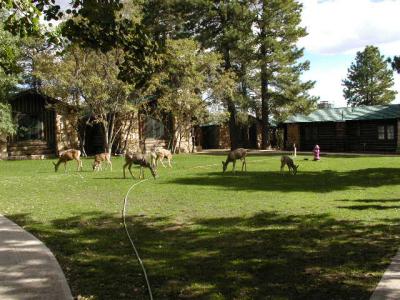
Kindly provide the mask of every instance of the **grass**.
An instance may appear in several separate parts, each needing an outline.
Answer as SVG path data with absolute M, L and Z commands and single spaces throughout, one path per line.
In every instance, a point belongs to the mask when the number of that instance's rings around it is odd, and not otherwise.
M 297 158 L 300 168 L 297 176 L 279 175 L 279 156 L 248 156 L 248 173 L 233 175 L 229 172 L 222 176 L 221 156 L 201 155 L 179 155 L 174 158 L 174 169 L 159 168 L 159 179 L 145 181 L 130 192 L 128 208 L 128 225 L 148 272 L 155 299 L 368 299 L 399 246 L 400 172 L 400 157 L 325 157 L 319 162 Z M 0 161 L 0 213 L 15 221 L 43 241 L 54 252 L 66 275 L 74 296 L 80 295 L 97 299 L 146 299 L 147 293 L 143 276 L 122 226 L 121 213 L 124 195 L 136 180 L 122 178 L 122 158 L 113 158 L 114 171 L 89 172 L 90 160 L 84 160 L 84 172 L 75 172 L 75 163 L 69 163 L 67 173 L 55 173 L 50 161 Z M 151 177 L 147 169 L 144 175 Z

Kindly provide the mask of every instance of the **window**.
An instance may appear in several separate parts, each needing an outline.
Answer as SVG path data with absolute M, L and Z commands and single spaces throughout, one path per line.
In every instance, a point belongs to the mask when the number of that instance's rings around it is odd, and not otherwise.
M 394 138 L 394 127 L 393 125 L 389 125 L 386 127 L 387 139 L 389 140 L 393 140 Z
M 18 117 L 18 121 L 17 134 L 19 139 L 22 140 L 32 140 L 43 139 L 44 137 L 44 124 L 43 122 L 38 116 L 29 114 L 22 114 Z
M 164 125 L 160 122 L 159 121 L 148 117 L 145 122 L 144 127 L 144 134 L 146 138 L 162 139 L 164 136 Z
M 380 140 L 384 140 L 385 138 L 385 126 L 381 125 L 382 126 L 378 126 L 378 139 Z

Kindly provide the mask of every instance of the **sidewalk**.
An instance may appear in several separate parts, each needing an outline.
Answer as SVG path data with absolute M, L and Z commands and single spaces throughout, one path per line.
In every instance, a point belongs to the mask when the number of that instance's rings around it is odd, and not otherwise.
M 391 263 L 383 275 L 379 283 L 370 299 L 371 300 L 396 300 L 400 299 L 400 250 L 393 259 Z
M 56 259 L 47 247 L 32 235 L 0 214 L 0 299 L 5 300 L 35 299 L 48 300 L 58 299 L 56 300 L 73 299 L 68 285 L 64 275 Z

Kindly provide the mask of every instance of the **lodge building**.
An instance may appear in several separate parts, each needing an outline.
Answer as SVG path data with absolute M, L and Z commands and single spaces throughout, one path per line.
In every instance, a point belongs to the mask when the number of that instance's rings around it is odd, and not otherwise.
M 307 115 L 303 114 L 298 114 L 291 117 L 284 123 L 284 136 L 285 146 L 287 150 L 291 150 L 295 142 L 299 151 L 311 151 L 317 143 L 323 151 L 340 152 L 396 152 L 400 150 L 400 104 L 394 104 L 392 105 L 383 105 L 351 107 L 319 109 Z
M 72 148 L 79 149 L 77 123 L 79 116 L 73 107 L 67 105 L 62 102 L 39 93 L 33 90 L 26 90 L 15 95 L 9 100 L 12 110 L 13 119 L 16 123 L 16 133 L 6 139 L 0 137 L 0 159 L 39 159 L 56 156 L 63 150 Z M 149 149 L 154 145 L 167 147 L 167 131 L 162 123 L 142 113 L 135 112 L 127 124 L 122 124 L 124 129 L 119 134 L 116 145 L 134 151 L 140 151 L 144 149 Z M 85 150 L 88 155 L 93 155 L 104 151 L 103 128 L 98 124 L 93 124 L 84 128 L 86 137 Z M 183 151 L 188 151 L 191 146 L 191 140 L 180 143 Z

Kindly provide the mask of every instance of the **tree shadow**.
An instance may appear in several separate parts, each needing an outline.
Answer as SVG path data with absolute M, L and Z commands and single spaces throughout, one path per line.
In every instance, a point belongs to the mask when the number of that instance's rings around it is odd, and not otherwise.
M 366 203 L 376 203 L 374 202 L 382 203 L 399 202 L 400 202 L 400 199 L 396 198 L 397 199 L 360 199 L 350 200 L 346 199 L 336 200 L 335 201 L 345 202 L 349 202 Z
M 214 186 L 230 190 L 279 191 L 291 192 L 306 191 L 321 193 L 350 189 L 356 187 L 361 187 L 366 188 L 387 185 L 396 185 L 400 184 L 400 170 L 396 168 L 366 168 L 368 169 L 353 170 L 345 172 L 339 172 L 327 170 L 310 172 L 302 172 L 300 168 L 296 176 L 286 173 L 280 174 L 280 172 L 267 171 L 261 172 L 237 172 L 235 176 L 231 173 L 212 172 L 197 174 L 194 176 L 175 178 L 166 182 L 168 184 L 199 185 Z
M 155 299 L 355 299 L 368 299 L 383 272 L 396 252 L 398 245 L 397 237 L 400 232 L 399 220 L 382 220 L 380 224 L 372 224 L 334 219 L 325 214 L 295 215 L 281 215 L 270 212 L 263 212 L 247 217 L 193 219 L 183 224 L 165 217 L 156 218 L 139 216 L 131 216 L 126 220 L 148 272 Z M 143 276 L 121 224 L 120 216 L 93 212 L 55 220 L 49 224 L 34 222 L 26 215 L 12 215 L 8 217 L 28 229 L 47 245 L 55 254 L 66 275 L 74 295 L 94 296 L 98 299 L 148 299 Z
M 393 206 L 377 205 L 351 205 L 349 206 L 339 206 L 336 208 L 355 210 L 366 210 L 370 209 L 381 210 L 400 209 L 400 206 L 396 206 L 392 205 Z

